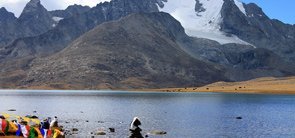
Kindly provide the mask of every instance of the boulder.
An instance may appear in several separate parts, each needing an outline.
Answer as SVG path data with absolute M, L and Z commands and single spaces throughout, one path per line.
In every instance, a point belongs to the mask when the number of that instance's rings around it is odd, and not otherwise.
M 115 128 L 109 128 L 110 132 L 114 133 L 115 132 Z
M 154 130 L 150 132 L 150 134 L 155 135 L 166 135 L 168 133 L 165 131 L 158 130 Z
M 241 120 L 243 118 L 241 117 L 236 117 L 236 119 Z
M 73 133 L 74 132 L 79 131 L 77 128 L 72 128 Z
M 105 135 L 107 134 L 103 131 L 99 131 L 94 134 L 96 135 Z

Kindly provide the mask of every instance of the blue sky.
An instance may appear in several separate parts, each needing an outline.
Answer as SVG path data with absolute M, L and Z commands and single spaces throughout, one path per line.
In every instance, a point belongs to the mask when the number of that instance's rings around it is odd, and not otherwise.
M 267 15 L 271 18 L 274 19 L 278 19 L 282 21 L 283 22 L 291 24 L 295 24 L 295 0 L 240 0 L 245 3 L 251 3 L 249 2 L 255 3 L 261 7 L 266 14 Z

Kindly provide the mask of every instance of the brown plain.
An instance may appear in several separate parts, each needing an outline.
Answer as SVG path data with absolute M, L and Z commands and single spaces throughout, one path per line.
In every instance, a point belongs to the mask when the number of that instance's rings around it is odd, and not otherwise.
M 265 94 L 295 94 L 295 77 L 291 77 L 279 78 L 267 77 L 269 78 L 261 78 L 248 81 L 238 82 L 219 82 L 208 85 L 202 87 L 184 88 L 177 88 L 159 89 L 159 91 L 172 92 L 218 92 L 239 93 L 255 93 L 260 94 L 258 93 Z

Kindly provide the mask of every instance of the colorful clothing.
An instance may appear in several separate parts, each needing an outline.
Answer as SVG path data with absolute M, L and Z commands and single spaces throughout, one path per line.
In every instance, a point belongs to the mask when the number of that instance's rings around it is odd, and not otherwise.
M 3 134 L 7 134 L 9 129 L 9 125 L 8 121 L 4 119 L 0 119 L 0 124 L 1 124 L 0 128 L 0 132 L 5 133 Z
M 54 129 L 53 133 L 53 137 L 51 138 L 58 138 L 64 135 L 60 130 L 56 129 Z
M 43 137 L 39 129 L 40 128 L 34 127 L 30 127 L 29 136 L 29 138 L 43 138 Z
M 29 136 L 30 128 L 28 125 L 21 125 L 21 131 L 24 137 L 27 138 Z
M 12 133 L 16 133 L 18 129 L 18 127 L 15 123 L 8 121 L 4 119 L 0 119 L 0 132 L 5 134 Z
M 18 128 L 17 124 L 13 123 L 14 122 L 7 121 L 8 125 L 9 129 L 8 127 L 8 132 L 11 133 L 16 133 L 18 129 Z

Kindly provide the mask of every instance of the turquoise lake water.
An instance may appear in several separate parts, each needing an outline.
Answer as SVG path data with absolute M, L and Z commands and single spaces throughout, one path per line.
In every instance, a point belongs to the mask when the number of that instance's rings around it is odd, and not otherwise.
M 2 90 L 0 93 L 0 113 L 7 113 L 21 115 L 36 115 L 42 118 L 58 116 L 60 123 L 67 129 L 78 128 L 79 132 L 75 137 L 91 136 L 90 132 L 95 132 L 98 130 L 104 130 L 107 132 L 108 128 L 112 127 L 116 129 L 116 133 L 107 133 L 106 137 L 123 138 L 128 137 L 130 123 L 135 116 L 139 117 L 142 123 L 143 135 L 153 130 L 162 130 L 167 132 L 166 138 L 188 138 L 207 137 L 211 138 L 222 137 L 230 138 L 249 137 L 261 137 L 266 138 L 275 137 L 286 137 L 295 138 L 295 95 L 262 95 L 240 94 L 206 93 L 154 93 L 150 92 L 144 93 L 117 92 L 113 91 L 6 91 Z M 8 109 L 16 109 L 16 112 L 9 112 Z M 163 137 L 161 136 L 155 136 L 149 135 L 149 137 Z M 242 116 L 241 120 L 235 119 Z M 32 112 L 37 110 L 37 114 Z

